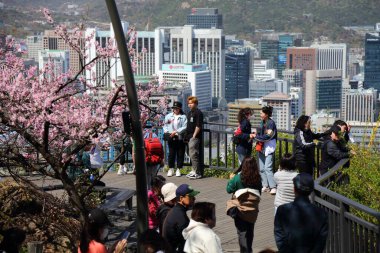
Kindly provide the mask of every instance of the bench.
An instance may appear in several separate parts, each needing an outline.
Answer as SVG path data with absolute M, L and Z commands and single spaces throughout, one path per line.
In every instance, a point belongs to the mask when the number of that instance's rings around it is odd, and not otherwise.
M 121 214 L 128 214 L 129 219 L 131 219 L 131 215 L 133 198 L 136 192 L 135 190 L 122 188 L 96 186 L 95 188 L 98 192 L 99 191 L 107 193 L 111 193 L 110 195 L 106 195 L 106 198 L 104 203 L 99 206 L 99 208 L 100 208 L 108 213 Z M 119 206 L 124 203 L 125 203 L 127 208 L 125 208 Z

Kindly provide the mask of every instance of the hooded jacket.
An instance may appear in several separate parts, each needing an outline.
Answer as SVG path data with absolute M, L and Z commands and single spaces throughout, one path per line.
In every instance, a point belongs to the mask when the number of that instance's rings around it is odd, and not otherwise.
M 315 167 L 315 162 L 314 158 L 315 148 L 316 144 L 312 141 L 315 139 L 318 139 L 324 136 L 326 134 L 322 133 L 313 133 L 310 129 L 306 130 L 302 130 L 296 127 L 294 130 L 294 136 L 295 156 L 295 160 L 298 162 L 311 163 L 312 167 Z
M 182 235 L 186 241 L 184 249 L 184 252 L 191 253 L 218 253 L 222 252 L 221 242 L 219 238 L 211 228 L 207 224 L 200 222 L 195 221 L 191 219 L 188 227 L 183 230 Z

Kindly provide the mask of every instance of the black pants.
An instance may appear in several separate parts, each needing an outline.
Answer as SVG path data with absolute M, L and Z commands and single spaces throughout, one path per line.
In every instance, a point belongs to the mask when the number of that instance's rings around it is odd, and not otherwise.
M 184 140 L 172 139 L 168 140 L 169 152 L 168 162 L 169 168 L 174 168 L 175 164 L 176 159 L 177 161 L 177 168 L 180 169 L 183 167 L 185 150 L 186 145 L 185 144 L 183 141 Z
M 314 161 L 310 161 L 310 159 L 308 162 L 304 161 L 296 161 L 296 167 L 299 171 L 301 174 L 301 172 L 305 172 L 313 176 L 314 176 Z
M 241 253 L 253 253 L 252 248 L 254 233 L 254 223 L 251 223 L 243 220 L 237 216 L 234 219 L 235 226 L 237 230 L 238 238 L 239 242 L 240 250 Z

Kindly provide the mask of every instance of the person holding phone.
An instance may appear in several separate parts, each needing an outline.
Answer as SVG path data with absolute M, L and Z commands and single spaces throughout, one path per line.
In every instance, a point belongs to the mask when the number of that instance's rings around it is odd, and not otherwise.
M 123 253 L 127 245 L 127 240 L 123 239 L 116 242 L 113 246 L 107 249 L 104 243 L 108 235 L 109 229 L 108 227 L 112 224 L 103 210 L 97 208 L 90 211 L 88 217 L 88 221 L 86 222 L 81 234 L 80 243 L 78 249 L 78 253 L 90 253 L 94 252 L 101 253 Z

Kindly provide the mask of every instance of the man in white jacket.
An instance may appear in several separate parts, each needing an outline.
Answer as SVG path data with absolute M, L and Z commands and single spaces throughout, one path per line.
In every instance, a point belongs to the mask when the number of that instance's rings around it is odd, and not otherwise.
M 208 202 L 199 202 L 194 204 L 192 211 L 190 222 L 187 228 L 184 229 L 182 233 L 184 238 L 186 241 L 184 249 L 184 252 L 191 253 L 218 253 L 222 252 L 221 242 L 219 238 L 212 229 L 216 225 L 215 208 L 215 204 Z

